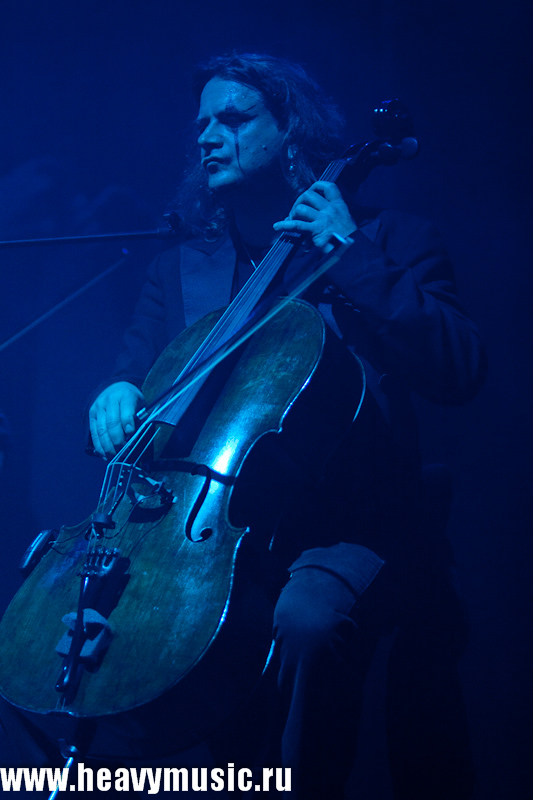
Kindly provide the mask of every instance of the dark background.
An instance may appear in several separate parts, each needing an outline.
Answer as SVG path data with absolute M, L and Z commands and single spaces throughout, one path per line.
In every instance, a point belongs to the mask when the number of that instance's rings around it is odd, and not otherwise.
M 455 476 L 455 496 L 450 529 L 472 627 L 471 642 L 461 665 L 477 773 L 476 800 L 529 798 L 531 745 L 531 526 L 529 510 L 531 460 L 530 425 L 530 183 L 531 95 L 527 94 L 531 32 L 526 3 L 403 0 L 286 2 L 131 0 L 0 0 L 0 239 L 157 227 L 183 171 L 183 137 L 195 110 L 189 90 L 189 70 L 196 61 L 227 50 L 262 50 L 303 62 L 346 112 L 348 140 L 371 138 L 370 111 L 380 100 L 400 96 L 411 109 L 422 148 L 417 161 L 374 172 L 362 191 L 365 201 L 418 213 L 438 223 L 454 260 L 461 297 L 483 332 L 490 360 L 489 380 L 477 398 L 462 409 L 420 406 L 426 459 L 448 462 Z M 0 405 L 10 421 L 13 438 L 3 480 L 1 599 L 4 607 L 17 586 L 16 563 L 29 541 L 40 528 L 76 523 L 93 510 L 103 472 L 101 464 L 84 456 L 81 414 L 87 395 L 109 373 L 146 266 L 161 244 L 126 245 L 131 254 L 127 264 L 28 335 L 0 353 Z M 0 266 L 0 343 L 122 256 L 122 244 L 2 250 Z M 360 799 L 391 800 L 380 732 L 356 771 Z

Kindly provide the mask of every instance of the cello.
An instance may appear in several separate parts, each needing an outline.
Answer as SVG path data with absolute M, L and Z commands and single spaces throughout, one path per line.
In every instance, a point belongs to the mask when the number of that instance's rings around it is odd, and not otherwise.
M 301 243 L 301 236 L 282 234 L 229 308 L 212 314 L 191 327 L 166 349 L 151 371 L 143 388 L 148 406 L 136 433 L 107 467 L 99 503 L 91 519 L 48 535 L 30 553 L 26 566 L 29 576 L 0 623 L 0 693 L 13 705 L 34 717 L 99 721 L 101 730 L 142 726 L 149 715 L 164 709 L 178 721 L 172 741 L 150 737 L 156 755 L 167 745 L 172 751 L 199 741 L 252 689 L 271 653 L 271 616 L 273 604 L 263 573 L 279 522 L 301 489 L 316 482 L 361 408 L 365 379 L 358 361 L 327 331 L 321 314 L 298 297 L 351 243 L 346 240 L 282 301 L 264 300 L 267 288 Z M 321 180 L 333 180 L 357 163 L 363 171 L 411 149 L 404 136 L 400 144 L 373 143 L 355 146 L 327 168 Z M 91 752 L 120 757 L 97 734 L 91 744 Z M 12 666 L 22 652 L 27 669 Z

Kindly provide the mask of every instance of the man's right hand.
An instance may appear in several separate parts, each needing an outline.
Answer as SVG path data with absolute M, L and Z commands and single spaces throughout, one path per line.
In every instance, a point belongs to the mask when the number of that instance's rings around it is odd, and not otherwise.
M 146 404 L 142 392 L 134 385 L 125 381 L 120 381 L 112 384 L 102 391 L 90 408 L 89 413 L 90 430 L 94 448 L 99 455 L 107 459 L 114 457 L 135 431 L 136 424 L 135 415 L 138 410 Z

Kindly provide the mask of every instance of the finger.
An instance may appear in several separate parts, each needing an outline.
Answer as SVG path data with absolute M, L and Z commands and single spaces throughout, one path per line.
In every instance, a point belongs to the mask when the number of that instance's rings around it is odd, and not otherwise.
M 327 254 L 334 250 L 334 246 L 331 240 L 331 234 L 328 232 L 324 232 L 314 237 L 313 241 L 316 247 L 320 249 L 324 254 Z
M 138 398 L 134 395 L 128 395 L 121 400 L 119 410 L 121 426 L 126 436 L 131 435 L 135 429 L 136 425 L 135 415 L 139 403 Z
M 96 428 L 96 434 L 100 449 L 101 449 L 105 458 L 112 458 L 116 453 L 115 445 L 111 437 L 110 422 L 107 409 L 104 407 L 98 409 L 95 428 Z M 118 445 L 118 441 L 116 430 L 114 430 L 113 435 Z M 111 417 L 111 421 L 113 422 L 113 417 Z
M 119 404 L 118 403 L 106 411 L 106 421 L 107 433 L 115 451 L 121 448 L 125 442 L 125 435 L 120 416 Z
M 101 406 L 97 406 L 93 416 L 89 419 L 90 424 L 91 434 L 96 452 L 104 458 L 112 458 L 115 454 L 115 448 L 110 438 L 108 431 L 107 413 L 105 407 Z
M 316 208 L 310 206 L 302 203 L 297 203 L 293 208 L 290 213 L 290 219 L 298 219 L 311 222 L 315 221 L 319 212 Z
M 293 207 L 293 209 L 298 205 L 304 204 L 320 211 L 328 206 L 328 202 L 323 195 L 314 189 L 315 185 L 314 183 L 311 187 L 298 197 Z
M 89 420 L 90 431 L 94 449 L 96 453 L 102 457 L 105 457 L 105 453 L 101 443 L 97 428 L 97 419 L 95 411 L 93 416 L 92 408 L 91 410 Z
M 273 227 L 276 231 L 287 232 L 291 232 L 312 233 L 314 229 L 313 227 L 313 223 L 297 219 L 287 219 L 274 223 Z
M 338 187 L 335 183 L 327 181 L 316 181 L 310 188 L 310 190 L 314 190 L 316 194 L 323 199 L 326 203 L 341 199 L 344 200 L 343 196 Z

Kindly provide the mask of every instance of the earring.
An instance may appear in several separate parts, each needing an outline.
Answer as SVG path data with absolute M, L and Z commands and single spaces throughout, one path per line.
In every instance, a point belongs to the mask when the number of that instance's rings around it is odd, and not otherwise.
M 295 161 L 296 147 L 292 145 L 290 145 L 287 152 L 287 156 L 289 164 L 288 170 L 290 178 L 294 178 L 296 174 L 296 165 Z

